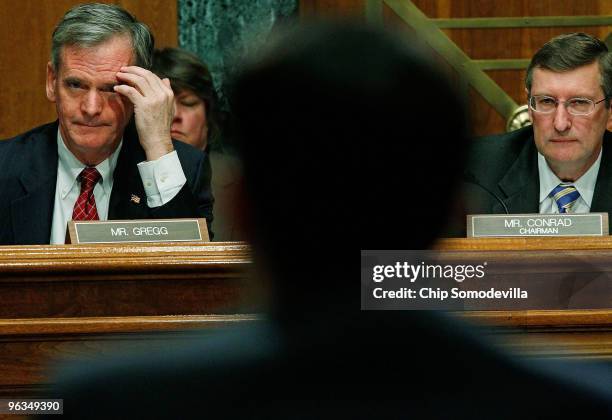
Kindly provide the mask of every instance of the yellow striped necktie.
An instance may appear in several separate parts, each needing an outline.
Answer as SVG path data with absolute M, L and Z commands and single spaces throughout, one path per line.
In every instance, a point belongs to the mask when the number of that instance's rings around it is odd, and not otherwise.
M 554 199 L 558 207 L 560 213 L 568 213 L 571 209 L 574 204 L 580 196 L 580 194 L 572 183 L 563 182 L 553 189 L 550 194 Z

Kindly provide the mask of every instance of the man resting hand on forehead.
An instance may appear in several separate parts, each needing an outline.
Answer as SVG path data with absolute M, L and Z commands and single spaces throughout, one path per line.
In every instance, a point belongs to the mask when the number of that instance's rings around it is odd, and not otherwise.
M 51 59 L 47 66 L 46 96 L 55 104 L 58 118 L 56 122 L 41 126 L 0 144 L 0 157 L 4 162 L 0 183 L 0 244 L 33 244 L 64 243 L 67 221 L 72 220 L 96 220 L 192 217 L 205 217 L 211 229 L 213 200 L 210 188 L 211 171 L 207 156 L 194 148 L 171 139 L 170 128 L 173 117 L 173 94 L 168 79 L 162 80 L 149 71 L 154 44 L 149 29 L 124 10 L 114 5 L 88 4 L 74 7 L 65 14 L 53 32 Z

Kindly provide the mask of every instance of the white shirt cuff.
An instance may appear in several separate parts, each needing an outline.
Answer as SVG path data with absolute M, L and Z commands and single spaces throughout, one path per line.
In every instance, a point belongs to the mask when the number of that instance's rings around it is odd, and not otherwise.
M 147 197 L 147 205 L 151 208 L 162 206 L 172 200 L 178 193 L 186 183 L 186 179 L 176 151 L 173 151 L 165 155 L 154 161 L 144 161 L 137 164 Z

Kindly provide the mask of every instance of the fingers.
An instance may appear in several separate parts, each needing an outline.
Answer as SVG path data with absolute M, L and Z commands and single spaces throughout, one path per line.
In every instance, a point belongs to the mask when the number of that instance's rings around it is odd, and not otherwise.
M 150 71 L 137 66 L 127 66 L 121 68 L 121 71 L 117 73 L 117 78 L 135 87 L 145 96 L 150 92 L 159 89 L 167 93 L 172 94 L 172 90 L 170 86 L 169 82 L 164 82 L 156 75 Z
M 114 88 L 115 92 L 116 92 L 127 97 L 132 103 L 135 103 L 141 96 L 142 98 L 142 93 L 133 87 L 128 85 L 115 85 Z
M 156 89 L 155 88 L 159 89 L 159 85 L 155 81 L 143 76 L 133 73 L 121 71 L 116 74 L 116 76 L 119 81 L 136 88 L 143 96 L 146 96 Z
M 131 101 L 134 106 L 134 117 L 140 143 L 144 150 L 148 160 L 154 160 L 173 149 L 170 129 L 174 113 L 174 95 L 168 80 L 163 81 L 152 72 L 136 66 L 127 66 L 120 69 L 116 76 L 120 83 L 114 86 L 114 90 Z

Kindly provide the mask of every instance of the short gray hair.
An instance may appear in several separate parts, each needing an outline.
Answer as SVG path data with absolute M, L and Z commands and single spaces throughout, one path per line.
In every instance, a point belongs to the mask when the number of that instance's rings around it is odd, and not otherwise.
M 606 45 L 600 40 L 590 35 L 583 33 L 571 33 L 557 36 L 542 46 L 533 57 L 528 67 L 525 83 L 528 93 L 531 94 L 531 90 L 534 68 L 540 68 L 558 72 L 566 72 L 598 61 L 600 77 L 600 85 L 604 93 L 606 101 L 606 106 L 610 106 L 610 98 L 612 98 L 612 57 Z
M 51 62 L 54 70 L 57 71 L 60 65 L 62 48 L 65 46 L 90 47 L 98 45 L 116 36 L 126 36 L 130 39 L 137 65 L 144 68 L 149 69 L 152 63 L 152 55 L 154 48 L 154 38 L 148 26 L 136 20 L 136 18 L 125 10 L 115 5 L 94 3 L 75 6 L 66 13 L 55 28 L 52 37 Z

